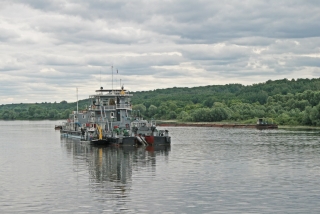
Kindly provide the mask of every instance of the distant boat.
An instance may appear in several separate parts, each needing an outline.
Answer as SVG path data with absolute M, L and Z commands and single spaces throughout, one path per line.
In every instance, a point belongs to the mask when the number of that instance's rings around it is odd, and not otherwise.
M 130 98 L 134 95 L 126 91 L 123 87 L 119 90 L 106 90 L 101 87 L 99 90 L 96 90 L 96 94 L 89 96 L 89 106 L 86 110 L 80 111 L 74 111 L 69 116 L 66 122 L 62 123 L 61 136 L 66 137 L 77 138 L 81 140 L 95 144 L 105 145 L 114 144 L 126 146 L 145 145 L 171 145 L 171 138 L 169 135 L 168 130 L 158 130 L 156 126 L 156 121 L 153 120 L 149 121 L 145 120 L 139 115 L 140 111 L 136 111 L 137 115 L 132 114 L 133 111 Z
M 62 126 L 60 125 L 55 125 L 55 130 L 61 130 L 62 128 Z
M 278 127 L 278 125 L 273 123 L 273 120 L 269 121 L 269 120 L 263 118 L 259 118 L 257 122 L 256 127 L 258 129 L 277 129 Z

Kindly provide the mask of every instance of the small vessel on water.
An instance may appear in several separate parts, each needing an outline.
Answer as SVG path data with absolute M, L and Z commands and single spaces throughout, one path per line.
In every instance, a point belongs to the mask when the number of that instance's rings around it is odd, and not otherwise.
M 62 128 L 62 126 L 60 125 L 55 125 L 55 130 L 61 130 Z
M 148 121 L 136 115 L 132 115 L 131 97 L 134 95 L 122 88 L 119 90 L 107 90 L 102 87 L 98 90 L 96 90 L 96 94 L 89 96 L 89 106 L 84 111 L 74 111 L 69 116 L 66 122 L 63 123 L 60 130 L 61 136 L 71 138 L 77 138 L 82 141 L 89 142 L 92 144 L 100 144 L 105 145 L 114 144 L 126 146 L 145 145 L 171 145 L 171 138 L 169 135 L 168 130 L 158 130 L 156 126 L 156 121 L 152 120 Z
M 264 118 L 259 118 L 257 122 L 256 127 L 258 129 L 277 129 L 278 127 L 278 125 L 273 123 L 273 120 L 270 121 Z

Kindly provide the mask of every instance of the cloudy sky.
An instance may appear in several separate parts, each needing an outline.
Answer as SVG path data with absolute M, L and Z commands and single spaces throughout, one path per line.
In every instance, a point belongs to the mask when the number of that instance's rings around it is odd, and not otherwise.
M 112 64 L 113 66 L 113 88 L 120 88 L 120 79 L 125 88 L 132 91 L 140 91 L 174 87 L 189 87 L 233 83 L 250 84 L 285 78 L 320 78 L 320 0 L 260 0 L 230 0 L 226 1 L 210 0 L 189 1 L 185 0 L 89 0 L 0 0 L 0 104 L 15 103 L 50 102 L 66 100 L 70 102 L 76 101 L 76 87 L 79 87 L 79 99 L 86 98 L 102 85 L 105 88 L 112 88 Z

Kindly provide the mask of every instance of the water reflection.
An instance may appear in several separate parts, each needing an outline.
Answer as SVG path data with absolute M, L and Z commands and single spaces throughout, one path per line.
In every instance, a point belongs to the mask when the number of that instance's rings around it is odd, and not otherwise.
M 89 174 L 89 179 L 90 191 L 97 192 L 107 195 L 108 201 L 111 198 L 117 199 L 122 198 L 126 198 L 131 189 L 134 172 L 137 176 L 142 171 L 147 172 L 146 177 L 149 179 L 156 176 L 156 162 L 157 156 L 164 156 L 167 160 L 170 152 L 170 146 L 159 146 L 137 147 L 125 147 L 103 146 L 95 146 L 78 142 L 77 140 L 61 138 L 62 145 L 66 150 L 68 155 L 73 158 L 74 171 L 78 171 L 81 175 L 84 170 Z M 99 200 L 104 199 L 101 196 Z

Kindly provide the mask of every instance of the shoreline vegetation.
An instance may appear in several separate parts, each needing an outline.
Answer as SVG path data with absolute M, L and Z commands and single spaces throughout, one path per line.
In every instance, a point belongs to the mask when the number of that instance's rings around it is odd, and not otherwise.
M 166 124 L 170 124 L 174 125 L 178 124 L 182 124 L 182 126 L 186 125 L 190 125 L 190 127 L 195 127 L 203 125 L 235 125 L 250 126 L 257 125 L 254 123 L 248 123 L 236 121 L 215 122 L 185 122 L 173 120 L 156 120 L 157 124 L 159 125 Z M 293 129 L 312 130 L 320 130 L 320 126 L 313 126 L 293 125 L 281 125 L 277 127 L 279 128 L 277 129 Z M 46 121 L 44 120 L 53 121 L 59 121 L 63 120 L 64 121 L 63 119 L 44 119 L 40 120 L 36 119 L 26 120 L 17 120 L 11 119 L 3 120 L 1 119 L 0 121 Z M 179 127 L 179 125 L 178 125 L 175 127 Z M 57 124 L 55 125 L 59 125 L 61 124 Z M 207 127 L 205 126 L 204 126 L 202 127 Z
M 315 79 L 269 80 L 265 82 L 246 86 L 239 84 L 213 85 L 189 88 L 185 87 L 177 87 L 147 91 L 136 91 L 131 101 L 133 108 L 132 117 L 143 117 L 147 119 L 155 119 L 158 121 L 179 121 L 179 123 L 219 123 L 256 124 L 258 118 L 264 118 L 272 123 L 278 124 L 279 128 L 294 127 L 311 128 L 320 127 L 320 77 Z M 64 100 L 60 102 L 25 103 L 0 105 L 0 120 L 55 120 L 66 119 L 72 111 L 76 110 L 76 102 L 70 103 Z M 85 110 L 89 103 L 88 99 L 78 101 L 79 110 Z
M 255 125 L 255 123 L 248 123 L 236 121 L 232 121 L 212 122 L 185 122 L 174 120 L 156 120 L 156 121 L 158 125 L 165 124 L 172 124 L 174 125 L 179 124 L 196 125 L 194 126 L 201 125 L 208 125 L 206 124 L 213 125 L 215 124 L 220 125 L 234 125 L 232 124 L 239 125 L 244 125 L 242 126 L 249 125 Z M 281 125 L 277 128 L 282 129 L 306 129 L 310 130 L 315 129 L 315 130 L 320 129 L 320 125 L 319 127 L 315 126 L 311 126 L 293 125 Z M 0 119 L 0 121 L 47 121 L 66 121 L 63 119 L 22 119 L 24 120 L 9 119 L 3 120 L 5 119 Z M 62 125 L 57 123 L 57 124 L 54 125 Z
M 255 123 L 248 123 L 236 121 L 231 121 L 213 122 L 185 122 L 173 120 L 167 120 L 162 121 L 157 121 L 157 124 L 170 124 L 174 125 L 179 124 L 183 124 L 190 125 L 191 128 L 193 124 L 194 126 L 203 125 L 237 125 L 241 126 L 241 125 L 245 126 L 247 125 L 252 126 L 257 124 Z M 312 130 L 312 129 L 316 130 L 320 129 L 320 125 L 319 127 L 315 126 L 311 126 L 293 125 L 281 125 L 277 127 L 279 128 L 277 129 L 303 129 Z M 178 125 L 177 127 L 179 127 Z

